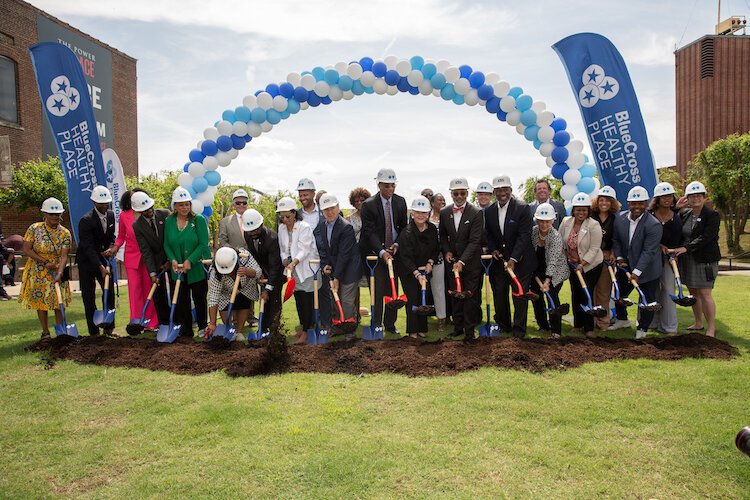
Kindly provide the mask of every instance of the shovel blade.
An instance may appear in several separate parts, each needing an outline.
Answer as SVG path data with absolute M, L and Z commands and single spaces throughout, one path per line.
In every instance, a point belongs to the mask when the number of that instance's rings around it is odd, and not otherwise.
M 62 324 L 55 324 L 54 328 L 56 336 L 68 336 L 76 338 L 80 335 L 79 334 L 76 324 L 70 324 L 66 325 Z
M 307 344 L 310 345 L 316 345 L 317 343 L 317 335 L 315 329 L 308 329 L 307 332 Z
M 323 344 L 327 344 L 329 340 L 329 331 L 326 329 L 322 329 L 317 332 L 316 336 L 317 338 L 316 343 L 320 345 Z
M 181 327 L 181 325 L 161 325 L 157 333 L 157 341 L 161 343 L 173 343 L 179 335 Z
M 689 307 L 693 305 L 697 302 L 697 299 L 693 296 L 682 296 L 684 297 L 679 297 L 677 301 L 675 301 L 678 305 L 682 306 Z
M 364 326 L 363 329 L 363 340 L 373 340 L 371 328 L 370 326 Z

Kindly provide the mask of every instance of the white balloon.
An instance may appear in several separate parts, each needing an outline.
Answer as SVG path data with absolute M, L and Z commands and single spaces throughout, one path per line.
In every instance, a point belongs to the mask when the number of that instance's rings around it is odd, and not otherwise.
M 381 95 L 385 94 L 388 90 L 388 86 L 386 82 L 382 79 L 376 79 L 372 86 L 376 94 Z
M 556 162 L 552 158 L 551 156 L 547 156 L 545 159 L 545 161 L 548 167 L 551 168 Z
M 203 211 L 205 207 L 204 206 L 203 202 L 197 199 L 193 199 L 192 202 L 192 210 L 195 215 L 201 215 Z
M 224 120 L 221 120 L 217 125 L 217 129 L 220 134 L 220 135 L 224 135 L 228 136 L 231 135 L 233 128 L 233 124 L 228 121 Z
M 516 126 L 520 123 L 521 117 L 521 113 L 519 110 L 515 109 L 513 110 L 507 114 L 506 118 L 506 122 L 510 125 L 515 127 Z
M 320 97 L 327 97 L 330 91 L 330 87 L 328 83 L 324 81 L 318 81 L 315 85 L 314 90 L 315 94 L 316 94 Z
M 533 102 L 532 107 L 531 109 L 537 113 L 538 114 L 542 112 L 546 109 L 546 104 L 542 101 L 537 101 Z
M 271 109 L 273 102 L 273 97 L 269 93 L 265 92 L 261 92 L 256 96 L 259 107 L 265 110 Z
M 563 174 L 563 183 L 571 185 L 577 185 L 580 180 L 581 180 L 582 176 L 579 170 L 574 168 L 570 168 Z
M 203 163 L 204 168 L 208 171 L 215 171 L 218 167 L 218 162 L 215 156 L 209 156 L 205 157 L 202 163 Z
M 544 111 L 537 114 L 537 125 L 541 127 L 550 125 L 554 119 L 554 114 L 549 111 Z
M 371 72 L 373 71 L 366 71 L 361 73 L 361 75 L 359 79 L 363 86 L 368 87 L 372 87 L 376 80 L 375 74 Z
M 390 96 L 394 96 L 398 94 L 399 92 L 397 86 L 388 86 L 387 92 L 386 93 Z
M 437 72 L 444 73 L 447 68 L 450 67 L 450 62 L 446 60 L 439 60 L 436 64 Z
M 251 110 L 257 107 L 257 100 L 256 96 L 252 95 L 249 95 L 244 97 L 242 102 L 244 106 Z
M 216 156 L 219 166 L 224 167 L 228 166 L 231 162 L 231 158 L 228 154 L 228 153 L 221 151 L 219 151 Z
M 210 195 L 215 197 L 215 195 L 218 190 L 218 186 L 208 186 L 205 192 L 212 194 Z
M 553 128 L 549 126 L 540 126 L 540 128 L 537 136 L 540 141 L 544 142 L 548 142 L 552 141 L 555 132 Z
M 189 173 L 185 172 L 179 174 L 177 179 L 178 185 L 179 185 L 185 188 L 192 186 L 193 178 Z
M 560 196 L 565 200 L 570 200 L 578 193 L 576 185 L 564 184 L 560 190 Z
M 511 87 L 509 83 L 504 81 L 493 84 L 494 95 L 501 98 L 507 95 Z
M 219 136 L 220 135 L 217 129 L 213 127 L 209 127 L 204 130 L 203 135 L 206 140 L 216 140 Z
M 500 81 L 500 76 L 496 73 L 492 72 L 485 74 L 485 84 L 493 86 Z
M 205 172 L 205 168 L 202 163 L 198 162 L 191 162 L 188 167 L 188 173 L 194 178 L 202 177 Z
M 585 158 L 584 158 L 583 154 L 578 153 L 578 154 L 571 154 L 566 162 L 570 169 L 578 169 L 582 167 L 585 162 Z
M 339 101 L 341 100 L 343 96 L 343 92 L 339 87 L 335 86 L 334 86 L 330 88 L 329 95 L 332 101 Z
M 345 74 L 348 68 L 348 63 L 341 61 L 334 65 L 334 69 L 341 75 Z
M 392 55 L 388 55 L 383 61 L 386 65 L 387 69 L 390 70 L 396 69 L 396 66 L 399 60 L 397 56 Z
M 450 66 L 444 70 L 444 74 L 448 83 L 452 83 L 455 84 L 459 80 L 460 76 L 460 69 L 454 66 Z
M 500 109 L 505 112 L 508 113 L 515 110 L 515 97 L 507 95 L 500 99 Z
M 437 97 L 441 97 L 441 93 L 440 89 L 434 89 L 432 92 L 433 96 Z
M 465 95 L 471 88 L 469 80 L 465 78 L 459 78 L 454 85 L 454 89 L 457 93 L 461 95 Z
M 282 112 L 286 110 L 288 105 L 288 99 L 280 95 L 278 95 L 272 98 L 272 107 L 277 111 Z
M 306 90 L 311 91 L 314 89 L 316 81 L 314 76 L 311 74 L 305 74 L 305 75 L 301 77 L 301 86 L 306 89 Z
M 262 129 L 260 125 L 254 122 L 249 122 L 248 125 L 248 133 L 251 137 L 255 138 L 259 137 L 262 133 Z
M 300 86 L 301 82 L 301 77 L 300 73 L 292 72 L 287 75 L 286 80 L 289 83 L 295 87 L 296 87 Z
M 343 99 L 348 101 L 349 100 L 354 99 L 352 98 L 356 95 L 351 91 L 344 91 L 343 94 Z
M 569 142 L 570 143 L 566 146 L 572 155 L 573 154 L 577 154 L 582 153 L 583 149 L 584 146 L 582 141 L 578 140 L 573 140 Z
M 405 60 L 400 60 L 396 65 L 396 70 L 401 77 L 406 77 L 411 71 L 411 64 L 409 61 Z
M 464 98 L 465 104 L 466 104 L 470 106 L 474 106 L 478 104 L 479 102 L 478 91 L 472 88 L 465 94 Z
M 239 151 L 233 148 L 227 152 L 232 160 L 237 158 L 239 154 Z
M 233 129 L 232 133 L 240 137 L 247 135 L 248 131 L 248 124 L 244 122 L 240 121 L 238 121 L 233 124 Z
M 306 102 L 302 102 L 304 103 L 300 103 L 300 108 L 302 111 L 306 110 L 310 107 L 308 103 Z
M 361 78 L 363 74 L 363 69 L 360 64 L 355 62 L 348 65 L 346 72 L 347 75 L 354 80 L 362 79 Z
M 196 144 L 196 149 L 201 150 L 202 148 L 202 144 L 206 141 L 202 140 L 199 140 Z
M 419 84 L 418 88 L 421 94 L 426 96 L 432 94 L 433 90 L 432 86 L 429 80 L 425 79 Z
M 564 202 L 564 206 L 566 210 L 566 212 L 570 212 L 572 209 L 572 201 L 570 200 L 565 200 Z
M 268 132 L 273 129 L 273 125 L 268 122 L 265 122 L 261 124 L 261 128 L 263 132 Z
M 556 146 L 555 147 L 554 143 L 549 142 L 541 145 L 539 151 L 542 156 L 546 157 L 550 157 L 552 153 Z
M 408 83 L 412 86 L 417 87 L 421 84 L 424 79 L 422 72 L 418 70 L 413 70 L 408 73 L 407 78 Z
M 516 130 L 519 135 L 523 135 L 526 129 L 526 125 L 520 123 L 515 126 Z
M 209 206 L 213 203 L 214 197 L 214 196 L 209 193 L 208 190 L 205 191 L 198 194 L 197 199 L 202 202 L 205 206 Z
M 597 177 L 593 177 L 593 180 L 595 184 L 595 190 L 597 193 L 598 195 L 598 192 L 601 187 L 600 181 Z M 595 195 L 590 195 L 593 196 Z

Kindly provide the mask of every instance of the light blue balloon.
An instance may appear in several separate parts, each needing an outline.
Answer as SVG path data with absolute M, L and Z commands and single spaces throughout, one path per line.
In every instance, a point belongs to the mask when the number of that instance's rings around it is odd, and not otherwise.
M 594 179 L 591 177 L 583 177 L 577 185 L 578 192 L 583 192 L 589 195 L 596 187 Z
M 369 94 L 374 94 L 374 89 L 371 87 L 364 87 L 364 93 Z
M 197 193 L 193 188 L 192 186 L 187 186 L 185 189 L 187 190 L 191 197 L 191 198 L 195 199 L 197 197 Z
M 456 95 L 455 90 L 453 84 L 447 83 L 442 87 L 442 88 L 440 92 L 441 97 L 445 100 L 448 101 L 452 100 L 455 95 Z
M 193 180 L 192 187 L 196 193 L 200 193 L 205 191 L 207 188 L 209 184 L 208 183 L 204 177 L 198 177 Z
M 527 127 L 524 132 L 524 135 L 526 139 L 530 141 L 534 141 L 538 140 L 537 135 L 539 131 L 539 127 L 535 125 L 530 125 L 532 126 L 527 126 Z
M 281 114 L 277 111 L 274 109 L 269 109 L 266 113 L 266 117 L 267 121 L 273 125 L 278 124 L 281 120 Z
M 531 96 L 524 94 L 516 98 L 515 106 L 519 111 L 523 112 L 527 110 L 530 110 L 533 104 L 533 100 Z
M 596 166 L 590 163 L 584 163 L 584 164 L 579 170 L 580 174 L 581 172 L 582 177 L 593 177 L 596 173 Z
M 536 112 L 530 109 L 527 109 L 521 113 L 521 123 L 527 126 L 536 125 L 537 116 Z
M 217 186 L 221 181 L 221 175 L 216 171 L 206 171 L 204 174 L 204 178 L 205 178 L 209 186 Z
M 430 79 L 437 73 L 437 69 L 435 64 L 431 63 L 427 63 L 422 66 L 421 70 L 424 78 L 426 79 Z
M 343 91 L 347 91 L 351 90 L 353 83 L 353 79 L 347 75 L 343 75 L 339 77 L 338 84 L 337 84 L 339 88 Z
M 293 99 L 289 99 L 286 112 L 287 111 L 292 114 L 296 114 L 300 110 L 300 106 L 299 102 Z
M 291 113 L 287 109 L 280 113 L 281 119 L 283 120 L 288 119 Z
M 363 84 L 358 80 L 357 80 L 353 82 L 353 84 L 351 90 L 355 95 L 361 95 L 365 92 L 365 88 Z
M 324 81 L 330 85 L 335 85 L 337 84 L 339 80 L 339 76 L 338 72 L 334 69 L 329 69 L 325 71 L 324 76 Z
M 261 108 L 257 107 L 252 110 L 251 115 L 252 121 L 258 124 L 261 124 L 266 121 L 266 111 Z
M 316 67 L 314 68 L 313 68 L 311 74 L 315 77 L 316 81 L 323 81 L 325 77 L 325 72 L 324 68 L 320 67 Z
M 509 95 L 517 99 L 517 98 L 523 94 L 523 89 L 519 87 L 513 87 L 508 91 L 508 95 Z
M 424 63 L 424 59 L 420 56 L 416 55 L 418 56 L 415 56 L 411 57 L 410 61 L 412 69 L 416 70 L 420 70 L 423 67 Z
M 455 94 L 452 100 L 455 104 L 459 105 L 463 105 L 465 103 L 465 99 L 463 95 L 459 94 Z
M 233 124 L 236 120 L 236 118 L 235 114 L 233 110 L 225 110 L 222 114 L 222 119 L 227 121 Z
M 539 139 L 535 139 L 533 142 L 533 145 L 535 149 L 539 150 L 542 144 L 542 143 Z
M 443 89 L 446 84 L 446 78 L 444 74 L 440 73 L 437 73 L 430 77 L 430 83 L 434 89 Z
M 235 116 L 237 120 L 246 123 L 251 120 L 251 110 L 245 106 L 240 106 L 235 109 Z

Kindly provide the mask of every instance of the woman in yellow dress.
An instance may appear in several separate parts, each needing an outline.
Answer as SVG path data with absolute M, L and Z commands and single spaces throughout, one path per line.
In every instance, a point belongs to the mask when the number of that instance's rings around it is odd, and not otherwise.
M 61 324 L 62 320 L 54 287 L 55 282 L 60 284 L 63 302 L 66 308 L 71 301 L 70 283 L 61 280 L 71 246 L 71 232 L 60 224 L 62 214 L 64 210 L 61 202 L 55 198 L 49 198 L 43 202 L 41 210 L 45 221 L 32 224 L 25 233 L 23 251 L 28 258 L 24 271 L 18 301 L 29 309 L 36 309 L 42 329 L 42 338 L 50 336 L 48 324 L 48 310 L 54 310 L 56 322 Z

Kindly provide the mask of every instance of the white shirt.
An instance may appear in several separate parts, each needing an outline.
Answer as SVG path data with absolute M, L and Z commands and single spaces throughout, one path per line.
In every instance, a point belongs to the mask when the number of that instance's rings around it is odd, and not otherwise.
M 501 206 L 498 201 L 498 219 L 500 230 L 504 235 L 504 226 L 506 218 L 510 200 L 503 206 Z
M 289 240 L 289 232 L 285 225 L 281 224 L 278 232 L 278 236 L 282 265 L 285 265 L 286 258 L 298 259 L 299 263 L 294 269 L 300 281 L 304 281 L 312 275 L 310 264 L 310 259 L 319 259 L 317 248 L 312 230 L 307 222 L 301 221 L 296 221 L 293 228 L 291 246 Z
M 629 238 L 628 243 L 630 244 L 632 241 L 633 236 L 636 229 L 637 225 L 645 213 L 644 211 L 637 219 L 633 220 L 629 213 L 629 216 L 628 214 L 629 226 Z
M 308 212 L 303 207 L 300 212 L 304 221 L 310 226 L 310 228 L 314 230 L 317 226 L 320 220 L 320 212 L 319 208 L 316 203 L 312 212 Z
M 454 212 L 453 214 L 454 224 L 456 232 L 458 232 L 463 213 L 461 212 Z M 464 208 L 465 211 L 466 204 L 466 202 L 463 206 L 457 206 L 453 205 L 457 208 Z

